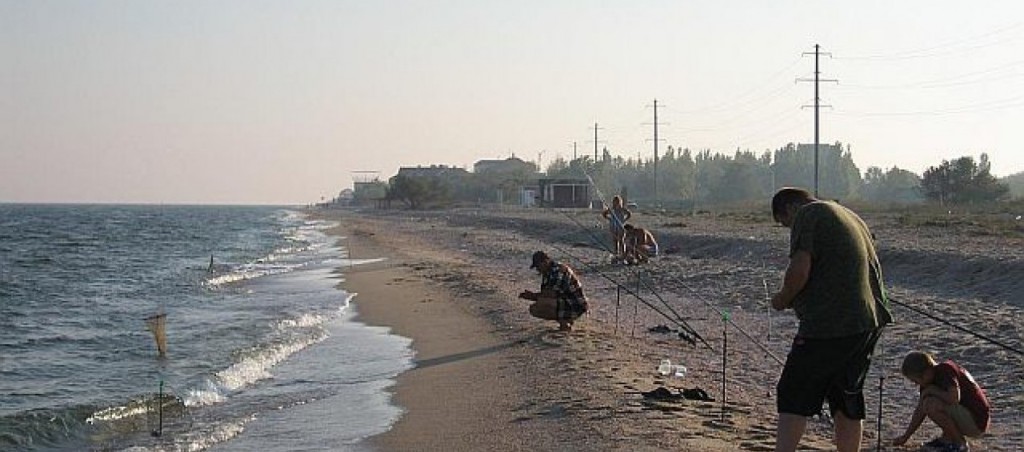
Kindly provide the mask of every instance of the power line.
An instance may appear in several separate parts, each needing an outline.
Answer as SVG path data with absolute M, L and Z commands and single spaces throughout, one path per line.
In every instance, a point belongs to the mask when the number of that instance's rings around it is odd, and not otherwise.
M 693 132 L 711 132 L 725 129 L 729 126 L 738 122 L 746 117 L 750 117 L 752 113 L 759 111 L 771 105 L 768 101 L 781 97 L 791 91 L 795 92 L 795 86 L 791 83 L 782 86 L 768 93 L 763 97 L 757 100 L 757 105 L 748 109 L 743 109 L 737 113 L 722 120 L 714 122 L 712 126 L 708 127 L 700 127 L 676 129 Z M 776 116 L 774 113 L 767 116 L 772 117 Z M 673 111 L 670 107 L 665 109 Z
M 994 79 L 990 78 L 976 80 L 960 81 L 969 78 L 983 76 L 1001 71 L 1024 64 L 1024 60 L 1019 60 L 985 70 L 966 73 L 951 77 L 892 85 L 868 85 L 846 84 L 840 85 L 841 88 L 876 89 L 897 89 L 920 88 L 924 89 L 939 88 L 989 82 L 991 81 L 1024 76 L 1024 74 L 1015 72 Z
M 674 110 L 678 114 L 690 115 L 692 114 L 709 113 L 732 110 L 737 107 L 757 101 L 757 99 L 752 99 L 742 100 L 749 95 L 759 92 L 764 87 L 770 85 L 769 82 L 787 72 L 802 60 L 798 57 L 764 79 L 766 82 L 751 88 L 728 100 L 713 105 L 684 110 Z M 788 86 L 788 84 L 784 84 L 783 87 Z
M 984 112 L 989 111 L 995 111 L 1009 109 L 1024 106 L 1024 94 L 1011 98 L 994 100 L 972 105 L 941 110 L 927 110 L 896 112 L 870 112 L 848 111 L 836 111 L 834 114 L 848 116 L 874 116 L 883 117 L 906 116 L 934 116 Z
M 885 61 L 904 60 L 934 57 L 967 52 L 1000 44 L 1018 38 L 1014 37 L 1000 38 L 999 40 L 985 44 L 981 44 L 959 49 L 952 49 L 963 44 L 983 40 L 991 36 L 1000 35 L 1019 28 L 1024 24 L 1018 22 L 1012 25 L 990 32 L 980 35 L 957 40 L 925 48 L 887 54 L 863 55 L 858 55 L 847 57 L 838 57 L 835 59 L 848 60 L 875 61 Z M 941 50 L 941 52 L 935 53 L 928 53 L 937 50 Z

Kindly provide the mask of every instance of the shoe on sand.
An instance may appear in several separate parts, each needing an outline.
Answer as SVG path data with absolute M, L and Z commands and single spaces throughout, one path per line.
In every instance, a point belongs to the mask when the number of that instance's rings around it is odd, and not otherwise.
M 668 389 L 664 387 L 660 387 L 651 391 L 643 392 L 639 393 L 646 399 L 663 400 L 669 400 L 673 401 L 682 399 L 682 395 L 675 393 Z
M 927 442 L 922 445 L 921 451 L 926 452 L 969 452 L 970 448 L 968 444 L 959 445 L 951 442 L 939 437 Z
M 714 401 L 714 399 L 708 395 L 708 393 L 700 388 L 696 387 L 691 389 L 684 389 L 682 392 L 683 397 L 690 400 L 707 401 Z

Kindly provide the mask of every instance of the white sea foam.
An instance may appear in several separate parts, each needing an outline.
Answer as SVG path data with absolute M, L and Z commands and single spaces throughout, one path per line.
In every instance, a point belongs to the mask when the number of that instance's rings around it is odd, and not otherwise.
M 226 398 L 220 391 L 218 387 L 212 382 L 207 380 L 203 387 L 189 390 L 183 401 L 186 407 L 202 406 L 211 405 L 224 402 Z
M 174 444 L 168 449 L 165 445 L 153 449 L 143 448 L 127 449 L 140 451 L 147 450 L 164 451 L 168 450 L 194 452 L 204 451 L 216 445 L 230 440 L 238 436 L 245 430 L 245 426 L 256 419 L 256 415 L 250 415 L 245 418 L 221 422 L 196 428 L 184 435 L 174 440 Z
M 292 341 L 260 346 L 253 348 L 248 356 L 226 369 L 217 373 L 220 386 L 229 391 L 234 391 L 260 380 L 266 379 L 271 377 L 270 369 L 293 354 L 311 345 L 324 340 L 328 335 L 321 331 L 306 337 Z
M 306 264 L 271 264 L 259 262 L 244 265 L 239 268 L 225 274 L 208 279 L 203 283 L 209 287 L 215 287 L 237 282 L 254 279 L 266 276 L 290 272 L 302 267 Z
M 100 410 L 92 414 L 86 421 L 87 424 L 93 424 L 98 421 L 103 421 L 110 422 L 134 416 L 143 415 L 148 412 L 147 404 L 134 402 L 127 405 L 110 407 Z
M 304 314 L 296 319 L 285 319 L 278 322 L 277 329 L 300 328 L 307 328 L 322 325 L 326 319 L 324 316 L 313 314 Z

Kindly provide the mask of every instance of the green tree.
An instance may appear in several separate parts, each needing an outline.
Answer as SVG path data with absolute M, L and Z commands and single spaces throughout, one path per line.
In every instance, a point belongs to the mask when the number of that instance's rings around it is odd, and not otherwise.
M 450 200 L 451 187 L 446 183 L 438 178 L 432 177 L 413 177 L 402 175 L 397 175 L 390 180 L 387 199 L 403 201 L 411 209 L 420 209 L 429 205 L 443 203 Z
M 921 183 L 923 192 L 926 198 L 939 202 L 941 205 L 991 201 L 999 200 L 1007 196 L 1009 189 L 1006 185 L 1000 183 L 990 172 L 991 166 L 987 154 L 982 153 L 980 159 L 980 163 L 976 163 L 973 157 L 965 156 L 952 161 L 943 160 L 940 165 L 930 167 L 923 173 Z
M 819 145 L 818 158 L 818 192 L 820 197 L 844 199 L 855 195 L 861 184 L 860 173 L 852 159 L 852 153 L 848 145 L 844 151 L 842 143 L 837 143 L 830 145 Z M 776 187 L 787 186 L 798 186 L 814 190 L 814 146 L 805 144 L 797 145 L 791 143 L 775 151 L 773 168 Z
M 877 202 L 888 202 L 904 204 L 921 202 L 923 198 L 921 191 L 921 178 L 914 173 L 894 166 L 887 171 L 883 171 L 880 167 L 869 167 L 865 173 L 860 191 L 860 199 Z
M 764 188 L 763 184 L 765 169 L 761 168 L 761 161 L 752 153 L 748 151 L 744 152 L 737 150 L 732 159 L 722 159 L 715 161 L 720 167 L 721 178 L 716 182 L 712 182 L 711 188 L 717 192 L 713 199 L 719 202 L 731 203 L 762 199 L 764 195 Z

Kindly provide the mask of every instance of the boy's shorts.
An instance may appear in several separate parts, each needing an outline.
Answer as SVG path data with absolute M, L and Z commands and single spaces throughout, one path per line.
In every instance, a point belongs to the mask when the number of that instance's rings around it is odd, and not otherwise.
M 777 385 L 777 412 L 805 416 L 819 415 L 824 400 L 828 401 L 831 412 L 842 411 L 847 418 L 855 420 L 865 419 L 865 404 L 862 390 L 876 343 L 881 333 L 881 328 L 850 336 L 825 339 L 816 339 L 797 336 L 794 340 L 781 377 Z
M 947 406 L 946 411 L 955 422 L 961 433 L 962 434 L 969 437 L 976 437 L 981 436 L 983 432 L 979 429 L 975 420 L 969 410 L 965 406 L 958 404 Z

